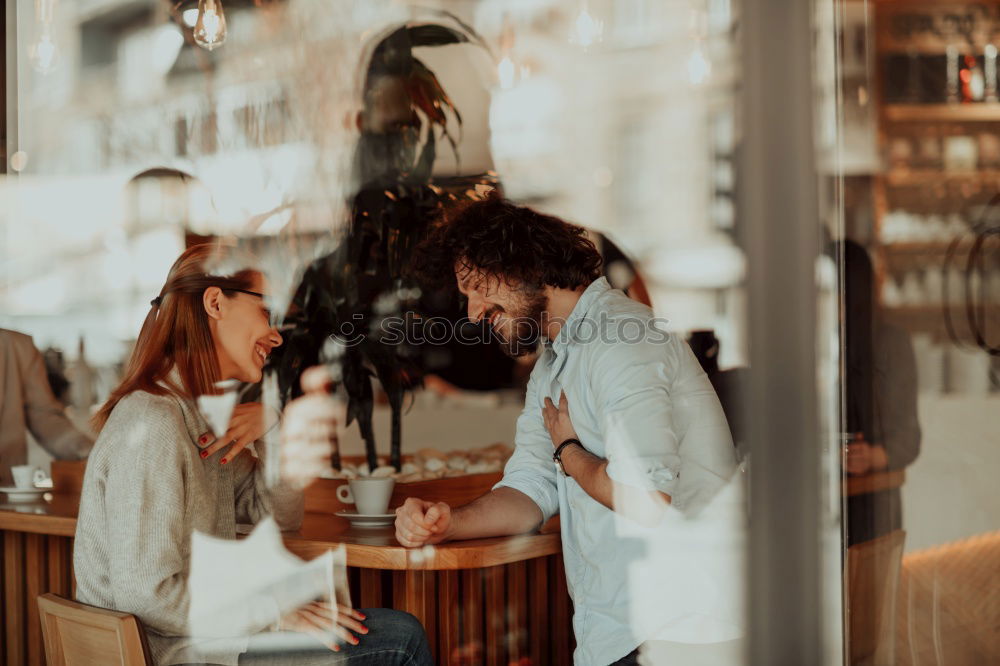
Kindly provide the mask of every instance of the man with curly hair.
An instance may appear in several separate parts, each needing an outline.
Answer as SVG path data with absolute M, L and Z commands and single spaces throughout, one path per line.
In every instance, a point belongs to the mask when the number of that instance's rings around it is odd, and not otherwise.
M 575 664 L 697 663 L 740 663 L 743 628 L 741 557 L 745 511 L 735 452 L 725 416 L 710 382 L 684 340 L 666 331 L 648 307 L 611 288 L 601 273 L 601 256 L 579 227 L 493 196 L 449 210 L 417 249 L 413 272 L 427 285 L 453 284 L 468 301 L 468 318 L 486 323 L 505 352 L 514 357 L 542 348 L 527 389 L 524 409 L 517 423 L 514 452 L 499 483 L 489 493 L 454 511 L 446 504 L 411 498 L 397 510 L 396 537 L 404 546 L 417 547 L 444 541 L 528 533 L 559 513 L 565 571 L 574 606 Z

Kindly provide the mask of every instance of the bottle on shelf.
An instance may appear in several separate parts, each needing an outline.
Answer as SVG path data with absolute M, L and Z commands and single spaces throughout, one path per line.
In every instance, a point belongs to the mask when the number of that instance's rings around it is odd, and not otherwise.
M 975 55 L 967 54 L 963 58 L 963 65 L 959 73 L 959 77 L 961 81 L 962 97 L 962 102 L 980 102 L 984 100 L 985 86 L 985 79 L 982 66 L 980 67 L 979 62 Z
M 960 56 L 958 47 L 953 44 L 949 44 L 946 48 L 946 99 L 948 103 L 954 104 L 960 102 L 959 66 Z
M 984 46 L 984 98 L 986 102 L 994 103 L 998 101 L 997 88 L 997 58 L 998 52 L 997 47 L 991 43 Z

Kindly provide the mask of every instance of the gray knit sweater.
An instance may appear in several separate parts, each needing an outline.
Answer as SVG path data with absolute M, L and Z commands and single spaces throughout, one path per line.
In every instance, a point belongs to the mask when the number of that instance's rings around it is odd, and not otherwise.
M 79 601 L 136 615 L 144 625 L 156 665 L 206 661 L 234 666 L 246 644 L 246 639 L 192 640 L 188 636 L 188 582 L 192 530 L 197 530 L 219 538 L 235 539 L 236 523 L 255 523 L 271 513 L 282 529 L 297 529 L 301 524 L 303 508 L 302 493 L 281 487 L 265 492 L 261 463 L 247 451 L 225 465 L 218 464 L 226 448 L 203 460 L 196 439 L 210 429 L 192 402 L 138 391 L 125 396 L 113 410 L 88 460 L 81 499 L 73 556 Z

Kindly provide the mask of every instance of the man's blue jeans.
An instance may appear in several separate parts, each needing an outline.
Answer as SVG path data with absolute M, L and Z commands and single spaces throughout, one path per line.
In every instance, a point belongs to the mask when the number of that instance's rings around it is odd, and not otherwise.
M 316 666 L 339 665 L 404 666 L 431 666 L 433 662 L 425 632 L 418 620 L 408 613 L 389 609 L 360 609 L 367 619 L 362 623 L 369 629 L 369 633 L 359 636 L 359 645 L 342 644 L 339 652 L 332 651 L 308 635 L 288 632 L 264 634 L 251 637 L 247 651 L 239 657 L 239 666 Z

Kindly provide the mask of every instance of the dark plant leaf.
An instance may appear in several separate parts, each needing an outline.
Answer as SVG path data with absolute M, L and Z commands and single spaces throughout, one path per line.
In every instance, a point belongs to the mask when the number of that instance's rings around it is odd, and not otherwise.
M 407 26 L 406 30 L 412 47 L 428 47 L 441 46 L 469 42 L 468 37 L 462 33 L 442 25 L 434 24 Z
M 434 162 L 436 158 L 436 143 L 432 135 L 431 136 L 426 143 L 423 149 L 413 172 L 413 178 L 418 181 L 429 181 L 431 177 Z M 428 131 L 433 135 L 434 130 L 432 126 Z

